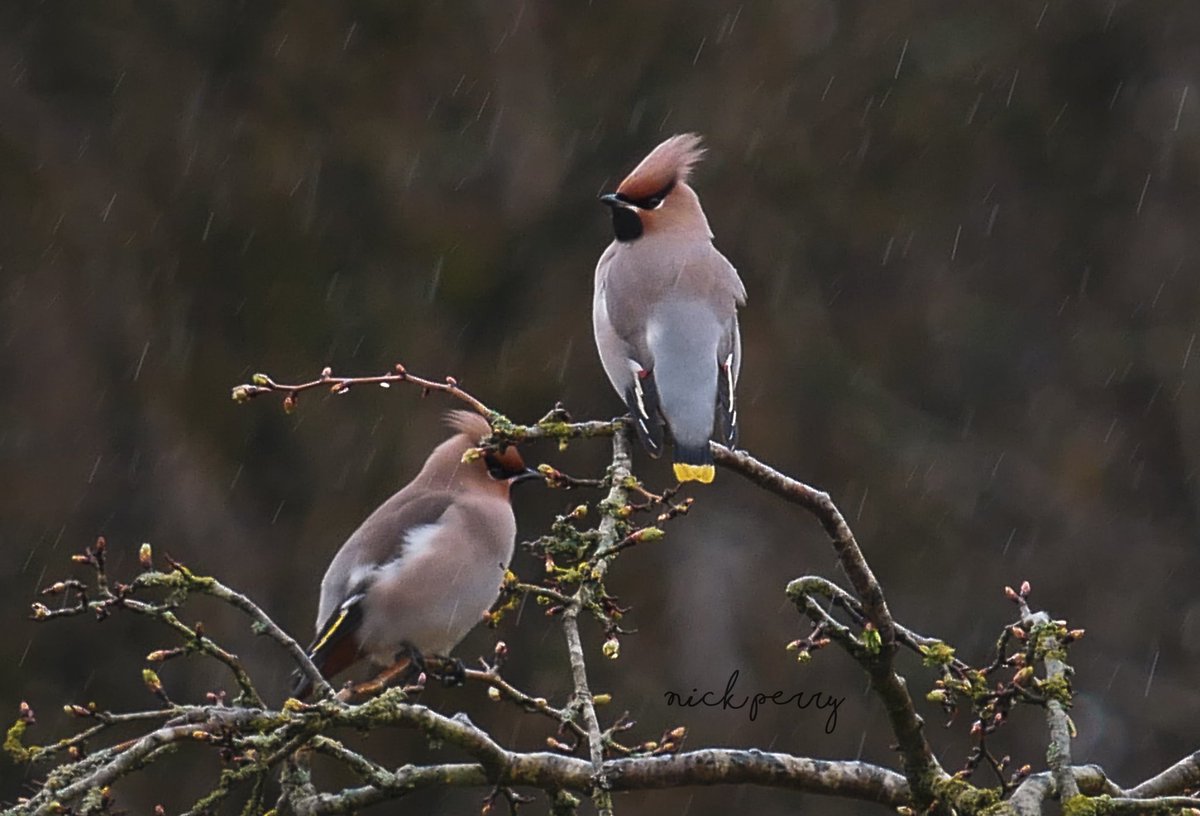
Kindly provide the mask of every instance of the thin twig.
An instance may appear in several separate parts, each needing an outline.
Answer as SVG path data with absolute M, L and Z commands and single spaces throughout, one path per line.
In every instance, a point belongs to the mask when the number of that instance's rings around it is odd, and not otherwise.
M 557 722 L 561 728 L 571 731 L 579 739 L 585 741 L 589 739 L 588 731 L 577 722 L 567 711 L 551 706 L 545 698 L 535 697 L 524 692 L 511 685 L 492 667 L 485 667 L 484 671 L 467 669 L 464 674 L 466 679 L 484 683 L 520 706 L 528 712 L 541 714 Z
M 290 655 L 306 678 L 312 682 L 316 694 L 320 696 L 332 696 L 335 692 L 312 662 L 304 648 L 280 627 L 256 604 L 246 596 L 228 587 L 211 577 L 196 575 L 181 564 L 174 563 L 175 573 L 156 573 L 165 577 L 164 585 L 178 584 L 182 580 L 183 588 L 220 599 L 244 612 L 254 621 L 256 632 L 267 635 L 281 645 Z M 181 576 L 176 580 L 170 580 L 175 576 Z

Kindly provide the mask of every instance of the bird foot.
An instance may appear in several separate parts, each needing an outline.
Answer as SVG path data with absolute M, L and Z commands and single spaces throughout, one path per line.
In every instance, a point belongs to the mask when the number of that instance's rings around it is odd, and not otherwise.
M 439 680 L 447 687 L 457 687 L 465 684 L 466 670 L 462 661 L 458 658 L 441 656 L 430 656 L 425 662 L 428 673 Z

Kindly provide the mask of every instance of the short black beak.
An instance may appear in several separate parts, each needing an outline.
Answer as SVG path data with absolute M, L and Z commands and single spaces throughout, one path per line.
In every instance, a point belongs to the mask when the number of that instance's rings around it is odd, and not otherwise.
M 530 481 L 536 479 L 544 479 L 543 475 L 538 470 L 531 468 L 526 468 L 526 470 L 510 478 L 511 484 L 517 484 L 526 481 Z
M 626 202 L 623 201 L 619 194 L 615 193 L 608 193 L 599 196 L 599 201 L 609 207 L 615 207 L 624 206 Z

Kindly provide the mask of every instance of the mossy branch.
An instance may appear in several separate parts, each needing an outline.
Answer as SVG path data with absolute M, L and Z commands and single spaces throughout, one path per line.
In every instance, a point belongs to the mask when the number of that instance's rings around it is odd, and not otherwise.
M 543 791 L 554 814 L 576 814 L 583 794 L 602 814 L 612 813 L 612 792 L 700 785 L 754 784 L 873 802 L 899 811 L 1019 816 L 1042 813 L 1053 798 L 1067 815 L 1165 813 L 1200 805 L 1200 752 L 1133 788 L 1123 791 L 1095 767 L 1071 765 L 1067 647 L 1083 633 L 1027 608 L 1028 585 L 1006 592 L 1022 609 L 1019 622 L 1004 628 L 989 664 L 974 669 L 943 641 L 917 634 L 894 621 L 881 588 L 845 519 L 829 495 L 781 473 L 745 452 L 714 445 L 716 463 L 814 514 L 828 534 L 852 592 L 818 575 L 800 578 L 788 585 L 788 595 L 813 626 L 810 634 L 790 645 L 803 658 L 832 643 L 842 647 L 863 667 L 885 706 L 898 746 L 903 774 L 868 762 L 823 760 L 750 750 L 710 748 L 682 751 L 686 727 L 668 727 L 660 739 L 628 747 L 614 737 L 633 726 L 624 714 L 602 729 L 596 706 L 610 696 L 592 694 L 579 618 L 584 611 L 603 626 L 603 655 L 618 657 L 623 609 L 604 587 L 610 563 L 621 554 L 662 539 L 664 524 L 689 512 L 691 499 L 673 504 L 673 490 L 652 494 L 633 476 L 626 420 L 574 422 L 560 405 L 533 425 L 517 425 L 462 389 L 452 377 L 436 383 L 397 368 L 376 377 L 337 377 L 327 368 L 318 379 L 289 386 L 262 374 L 232 392 L 240 402 L 268 393 L 283 393 L 285 409 L 295 409 L 299 394 L 322 387 L 339 394 L 361 386 L 403 383 L 452 395 L 488 419 L 494 445 L 545 439 L 612 438 L 612 462 L 603 478 L 576 479 L 545 465 L 542 471 L 550 488 L 606 488 L 606 495 L 557 518 L 548 534 L 529 546 L 547 565 L 544 581 L 532 584 L 506 574 L 493 624 L 522 596 L 530 595 L 564 626 L 573 694 L 562 706 L 513 686 L 499 674 L 508 648 L 497 643 L 493 662 L 465 674 L 493 699 L 507 699 L 534 715 L 551 720 L 570 745 L 548 736 L 550 751 L 512 752 L 463 715 L 447 716 L 418 703 L 421 686 L 393 688 L 357 704 L 337 698 L 298 644 L 248 597 L 177 562 L 158 572 L 148 544 L 138 553 L 143 572 L 125 584 L 107 576 L 103 539 L 74 559 L 95 569 L 94 586 L 67 579 L 46 589 L 68 601 L 56 610 L 35 603 L 32 617 L 43 621 L 89 613 L 101 620 L 124 609 L 156 619 L 184 639 L 183 645 L 150 653 L 151 663 L 190 653 L 212 658 L 227 666 L 240 693 L 230 706 L 215 692 L 206 706 L 175 703 L 154 671 L 144 670 L 144 683 L 162 705 L 151 710 L 112 714 L 90 705 L 65 707 L 90 725 L 72 737 L 41 747 L 24 743 L 37 719 L 27 704 L 7 733 L 3 748 L 18 762 L 61 760 L 31 797 L 18 802 L 12 814 L 102 813 L 113 809 L 111 785 L 174 750 L 217 749 L 224 764 L 218 778 L 188 814 L 212 813 L 240 794 L 245 814 L 264 811 L 268 779 L 279 773 L 278 814 L 345 814 L 431 786 L 488 787 L 488 804 L 503 796 L 513 808 L 525 800 L 512 789 L 523 786 Z M 279 643 L 319 691 L 313 704 L 290 700 L 270 708 L 239 660 L 202 630 L 182 623 L 176 610 L 196 593 L 214 597 L 247 613 L 254 629 Z M 964 768 L 951 776 L 935 759 L 895 658 L 902 647 L 920 655 L 925 669 L 939 675 L 929 697 L 952 713 L 960 702 L 972 707 L 977 744 Z M 1019 703 L 1044 707 L 1050 732 L 1049 770 L 1035 774 L 1027 765 L 1005 780 L 1006 761 L 993 757 L 985 741 Z M 333 737 L 333 730 L 412 729 L 464 756 L 460 761 L 413 764 L 392 771 Z M 306 765 L 313 752 L 349 768 L 362 784 L 331 793 L 317 790 Z M 113 726 L 148 723 L 151 730 L 133 739 L 93 748 Z M 975 786 L 967 780 L 985 762 L 1001 780 L 996 788 Z M 638 526 L 632 520 L 641 512 L 658 513 L 654 523 Z M 1005 670 L 1016 670 L 1010 679 L 995 682 Z M 599 521 L 583 530 L 588 514 Z M 1033 676 L 1040 661 L 1045 676 Z

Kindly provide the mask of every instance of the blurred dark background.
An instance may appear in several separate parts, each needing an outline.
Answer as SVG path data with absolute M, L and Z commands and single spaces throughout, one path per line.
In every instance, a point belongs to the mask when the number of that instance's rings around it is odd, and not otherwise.
M 173 638 L 128 616 L 37 625 L 25 619 L 37 588 L 70 572 L 68 556 L 105 533 L 117 574 L 132 572 L 142 540 L 249 593 L 295 634 L 308 639 L 324 565 L 361 518 L 412 475 L 442 432 L 439 416 L 454 403 L 405 388 L 306 397 L 290 417 L 272 399 L 236 407 L 228 389 L 258 371 L 300 380 L 331 364 L 340 373 L 376 373 L 399 361 L 427 376 L 455 375 L 487 402 L 529 422 L 561 398 L 578 417 L 608 417 L 621 409 L 599 366 L 589 328 L 593 266 L 610 237 L 608 214 L 594 201 L 666 134 L 699 130 L 711 149 L 695 180 L 721 248 L 739 268 L 751 296 L 743 315 L 742 443 L 761 458 L 831 491 L 851 520 L 900 620 L 980 661 L 1013 611 L 1001 587 L 1029 578 L 1036 603 L 1089 632 L 1077 648 L 1076 756 L 1130 785 L 1198 747 L 1199 598 L 1200 278 L 1196 273 L 1200 185 L 1200 6 L 1186 2 L 1016 2 L 801 0 L 747 3 L 164 2 L 9 2 L 0 9 L 0 538 L 0 711 L 27 699 L 41 717 L 30 739 L 44 743 L 73 729 L 60 705 L 91 700 L 115 709 L 152 704 L 139 679 L 143 655 Z M 636 608 L 618 662 L 599 659 L 599 632 L 586 629 L 596 687 L 633 712 L 642 740 L 687 723 L 690 746 L 727 745 L 893 762 L 885 720 L 850 661 L 831 651 L 800 668 L 782 646 L 807 631 L 782 595 L 786 579 L 811 571 L 839 578 L 830 549 L 814 520 L 724 473 L 665 541 L 622 557 L 610 586 Z M 458 650 L 468 660 L 504 637 L 512 648 L 511 680 L 561 703 L 570 688 L 560 632 L 531 607 L 493 633 L 480 627 Z M 880 810 L 770 790 L 726 788 L 624 795 L 621 814 Z M 740 690 L 824 691 L 846 697 L 833 736 L 813 711 L 735 712 L 667 709 L 663 691 L 720 688 L 736 668 Z M 211 753 L 186 749 L 117 791 L 130 812 L 186 809 L 219 769 Z M 290 666 L 285 656 L 220 605 L 196 603 L 187 612 L 243 657 L 278 701 Z M 547 727 L 468 688 L 428 695 L 442 711 L 464 710 L 508 746 L 540 747 Z M 218 665 L 194 660 L 166 664 L 163 681 L 182 700 L 230 683 Z M 533 537 L 579 496 L 529 488 L 516 497 L 522 536 Z M 998 743 L 1017 765 L 1044 761 L 1042 717 L 1029 709 Z M 582 475 L 603 468 L 608 446 L 599 441 L 527 454 Z M 943 732 L 940 712 L 922 702 L 930 737 L 951 769 L 966 757 L 965 720 Z M 475 813 L 484 790 L 414 796 L 407 812 Z M 374 755 L 394 764 L 435 753 L 407 734 L 372 735 Z M 12 801 L 40 774 L 0 762 L 0 799 Z M 637 459 L 651 486 L 667 484 L 666 464 Z M 908 660 L 911 689 L 922 696 L 933 677 Z M 515 570 L 535 577 L 540 565 L 519 554 Z

